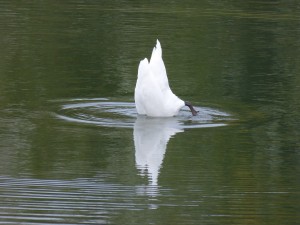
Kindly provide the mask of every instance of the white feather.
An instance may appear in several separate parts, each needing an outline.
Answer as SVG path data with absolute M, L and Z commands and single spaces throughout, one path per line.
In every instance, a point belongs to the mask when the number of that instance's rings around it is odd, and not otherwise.
M 169 117 L 177 115 L 180 109 L 185 105 L 184 101 L 177 97 L 171 90 L 169 86 L 168 79 L 165 66 L 162 57 L 162 51 L 161 46 L 159 41 L 157 40 L 156 48 L 154 47 L 150 61 L 146 58 L 140 62 L 138 70 L 138 75 L 135 90 L 135 101 L 136 107 L 138 114 L 141 114 L 153 117 Z

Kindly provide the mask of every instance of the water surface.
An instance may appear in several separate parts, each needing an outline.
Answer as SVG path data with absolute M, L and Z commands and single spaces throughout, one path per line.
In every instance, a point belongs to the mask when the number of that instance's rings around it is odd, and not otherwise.
M 5 0 L 0 2 L 0 79 L 0 224 L 204 224 L 298 224 L 300 205 L 299 201 L 300 95 L 300 29 L 299 3 L 276 1 L 246 1 L 239 3 L 231 1 L 187 1 L 165 5 L 160 2 L 132 1 L 115 1 L 103 2 L 71 0 L 67 1 L 18 2 Z M 133 99 L 138 63 L 145 57 L 149 57 L 158 37 L 162 45 L 163 56 L 172 89 L 178 96 L 193 103 L 199 111 L 199 116 L 193 118 L 187 109 L 183 109 L 176 118 L 149 118 L 137 115 Z

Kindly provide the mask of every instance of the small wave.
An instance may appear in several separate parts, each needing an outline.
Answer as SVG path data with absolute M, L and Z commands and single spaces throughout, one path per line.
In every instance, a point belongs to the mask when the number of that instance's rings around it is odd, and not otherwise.
M 55 101 L 61 104 L 57 113 L 55 113 L 58 118 L 66 121 L 87 124 L 106 127 L 129 128 L 133 128 L 136 121 L 139 116 L 136 111 L 134 102 L 112 101 L 106 98 L 95 98 L 91 99 L 74 99 Z M 213 108 L 196 106 L 195 109 L 200 113 L 196 116 L 192 116 L 188 109 L 182 109 L 177 116 L 171 118 L 176 121 L 180 129 L 199 128 L 205 128 L 223 126 L 227 125 L 228 121 L 232 119 L 231 115 L 227 113 Z

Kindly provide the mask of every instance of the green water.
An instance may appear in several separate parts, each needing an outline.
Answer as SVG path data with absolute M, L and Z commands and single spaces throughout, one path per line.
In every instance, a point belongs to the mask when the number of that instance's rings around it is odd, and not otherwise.
M 217 224 L 297 224 L 300 220 L 299 175 L 300 147 L 300 4 L 295 1 L 189 1 L 168 3 L 141 1 L 11 1 L 1 0 L 0 6 L 0 224 Z M 185 110 L 178 118 L 152 120 L 136 116 L 133 98 L 139 60 L 149 57 L 158 37 L 162 45 L 163 56 L 172 89 L 181 98 L 192 102 L 200 110 L 199 117 L 191 118 Z

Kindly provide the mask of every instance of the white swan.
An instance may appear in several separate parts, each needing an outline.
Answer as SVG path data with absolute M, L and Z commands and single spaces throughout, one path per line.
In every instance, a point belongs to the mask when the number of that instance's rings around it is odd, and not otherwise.
M 197 115 L 197 113 L 189 102 L 185 102 L 176 96 L 171 90 L 169 86 L 168 79 L 166 72 L 165 66 L 162 57 L 162 51 L 161 46 L 159 41 L 157 40 L 156 48 L 154 47 L 150 61 L 146 58 L 140 62 L 138 70 L 138 75 L 135 90 L 135 103 L 138 114 L 143 114 L 152 117 L 169 117 L 177 115 L 180 109 L 185 105 L 189 107 L 193 115 Z

